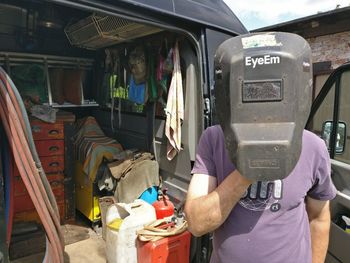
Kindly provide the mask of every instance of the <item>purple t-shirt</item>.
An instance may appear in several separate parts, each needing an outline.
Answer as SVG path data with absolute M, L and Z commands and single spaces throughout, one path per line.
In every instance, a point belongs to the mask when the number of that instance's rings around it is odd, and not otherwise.
M 301 156 L 295 168 L 287 178 L 270 182 L 256 182 L 249 187 L 245 194 L 231 212 L 226 220 L 213 234 L 213 251 L 211 262 L 230 263 L 290 263 L 311 263 L 311 242 L 309 224 L 304 201 L 306 196 L 319 200 L 329 200 L 335 198 L 336 190 L 330 178 L 330 160 L 324 141 L 312 133 L 305 130 L 303 134 Z M 198 146 L 195 163 L 192 172 L 216 176 L 218 185 L 236 168 L 229 159 L 224 142 L 224 133 L 219 125 L 207 128 L 202 135 Z

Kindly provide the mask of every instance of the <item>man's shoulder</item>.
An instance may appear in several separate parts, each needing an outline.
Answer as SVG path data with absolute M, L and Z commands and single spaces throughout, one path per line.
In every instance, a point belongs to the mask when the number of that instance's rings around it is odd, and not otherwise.
M 218 146 L 219 145 L 223 144 L 225 140 L 223 131 L 222 130 L 220 125 L 214 125 L 205 129 L 201 135 L 200 144 L 205 144 L 210 145 L 214 148 Z
M 326 147 L 325 141 L 318 136 L 312 132 L 307 130 L 304 130 L 303 133 L 303 139 L 302 144 L 303 142 L 303 147 L 308 147 L 306 148 L 310 150 L 313 149 L 317 151 L 320 150 L 325 149 Z
M 303 142 L 305 141 L 310 143 L 317 144 L 325 144 L 324 140 L 322 139 L 314 133 L 308 130 L 304 130 L 303 133 Z
M 220 135 L 220 137 L 223 133 L 221 126 L 217 124 L 217 125 L 210 126 L 206 128 L 204 132 L 208 134 L 215 135 Z

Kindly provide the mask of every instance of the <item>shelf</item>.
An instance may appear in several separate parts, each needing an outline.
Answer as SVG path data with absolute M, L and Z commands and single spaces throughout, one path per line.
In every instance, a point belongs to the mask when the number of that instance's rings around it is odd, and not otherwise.
M 79 107 L 97 107 L 100 105 L 94 101 L 85 101 L 85 102 L 79 105 L 73 104 L 72 103 L 64 102 L 63 104 L 53 103 L 50 105 L 47 103 L 42 104 L 44 105 L 53 107 L 54 108 L 62 108 Z
M 0 52 L 0 64 L 5 65 L 6 67 L 15 65 L 19 65 L 27 63 L 43 63 L 47 62 L 49 67 L 57 67 L 61 66 L 75 68 L 91 68 L 93 64 L 93 59 L 89 59 L 77 57 L 69 57 L 59 56 L 40 54 L 20 53 L 16 52 Z
M 44 72 L 46 76 L 46 86 L 48 98 L 48 102 L 42 104 L 56 108 L 81 107 L 95 107 L 100 106 L 94 101 L 84 100 L 81 104 L 77 105 L 65 102 L 64 104 L 59 104 L 54 102 L 52 97 L 52 93 L 50 81 L 49 68 L 77 69 L 86 70 L 92 70 L 94 60 L 85 58 L 75 57 L 67 57 L 50 55 L 38 54 L 23 53 L 11 52 L 0 52 L 0 65 L 4 67 L 9 75 L 11 76 L 11 67 L 20 65 L 24 65 L 32 63 L 41 64 L 44 68 Z M 83 99 L 84 97 L 83 88 L 81 82 L 81 93 Z

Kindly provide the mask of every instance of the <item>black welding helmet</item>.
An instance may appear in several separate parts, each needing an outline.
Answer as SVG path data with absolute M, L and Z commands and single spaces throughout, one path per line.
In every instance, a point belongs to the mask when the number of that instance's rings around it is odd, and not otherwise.
M 291 33 L 271 32 L 267 33 L 253 33 L 235 37 L 225 41 L 219 46 L 215 55 L 215 102 L 218 120 L 223 130 L 225 137 L 225 143 L 231 160 L 243 176 L 253 180 L 266 181 L 282 179 L 288 176 L 295 166 L 300 156 L 302 144 L 302 133 L 308 117 L 311 105 L 312 85 L 311 50 L 306 40 L 299 36 Z

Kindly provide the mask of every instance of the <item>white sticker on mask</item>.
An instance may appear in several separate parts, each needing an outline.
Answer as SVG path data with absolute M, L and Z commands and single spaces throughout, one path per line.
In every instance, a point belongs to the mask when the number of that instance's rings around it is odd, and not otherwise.
M 265 34 L 261 35 L 254 35 L 249 37 L 245 37 L 241 39 L 243 48 L 245 49 L 261 47 L 274 46 L 282 46 L 282 43 L 276 41 L 275 35 L 268 35 Z

